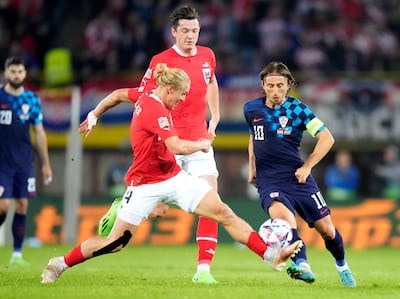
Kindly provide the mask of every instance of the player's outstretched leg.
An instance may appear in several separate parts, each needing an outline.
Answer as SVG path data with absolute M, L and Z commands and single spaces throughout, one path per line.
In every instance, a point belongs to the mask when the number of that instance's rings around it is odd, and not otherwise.
M 43 271 L 41 275 L 42 280 L 40 281 L 45 284 L 46 284 L 55 282 L 68 267 L 65 263 L 63 255 L 59 257 L 55 257 L 50 259 L 47 266 Z
M 99 222 L 98 231 L 99 235 L 103 237 L 108 236 L 111 231 L 111 230 L 114 225 L 117 215 L 119 206 L 120 206 L 122 199 L 123 198 L 115 198 L 111 206 L 105 215 L 101 218 Z

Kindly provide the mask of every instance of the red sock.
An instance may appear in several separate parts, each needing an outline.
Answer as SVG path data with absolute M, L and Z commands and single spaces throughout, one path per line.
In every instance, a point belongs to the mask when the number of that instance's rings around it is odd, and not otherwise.
M 218 238 L 218 223 L 213 220 L 200 216 L 198 222 L 197 230 L 196 235 L 196 239 L 198 247 L 198 264 L 206 264 L 210 265 L 215 254 Z
M 264 257 L 264 253 L 267 249 L 267 246 L 257 233 L 254 230 L 250 235 L 246 245 L 247 245 L 247 247 L 258 255 L 262 258 Z
M 64 255 L 64 260 L 67 266 L 71 267 L 86 260 L 86 259 L 82 254 L 81 249 L 81 245 L 78 245 L 69 252 L 68 253 Z

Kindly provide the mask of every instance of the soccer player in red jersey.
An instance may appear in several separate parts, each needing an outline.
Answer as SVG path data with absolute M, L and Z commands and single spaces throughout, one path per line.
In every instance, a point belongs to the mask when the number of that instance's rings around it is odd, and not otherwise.
M 42 283 L 54 283 L 66 269 L 92 258 L 105 254 L 117 252 L 126 246 L 142 221 L 148 217 L 159 203 L 176 206 L 189 213 L 194 213 L 218 221 L 236 241 L 244 244 L 255 253 L 276 269 L 281 269 L 284 262 L 301 248 L 303 242 L 299 241 L 285 248 L 281 248 L 280 243 L 266 244 L 250 225 L 236 215 L 226 204 L 222 202 L 216 190 L 203 179 L 190 175 L 177 164 L 174 154 L 190 154 L 198 151 L 209 152 L 211 144 L 210 140 L 206 138 L 200 138 L 196 140 L 187 140 L 179 138 L 173 123 L 170 111 L 176 108 L 179 102 L 184 102 L 189 91 L 190 81 L 188 76 L 183 70 L 175 68 L 168 68 L 165 64 L 159 63 L 153 73 L 156 78 L 158 87 L 149 94 L 142 96 L 136 103 L 131 123 L 131 143 L 135 158 L 126 175 L 127 188 L 118 209 L 118 216 L 109 235 L 105 237 L 99 236 L 91 237 L 71 250 L 63 256 L 51 258 L 47 266 L 42 273 Z M 124 98 L 105 97 L 80 125 L 80 132 L 86 132 L 87 137 L 95 125 L 98 118 L 109 109 L 122 102 Z
M 197 45 L 200 29 L 200 18 L 195 9 L 189 6 L 182 6 L 173 11 L 170 16 L 172 34 L 175 38 L 175 44 L 170 48 L 154 56 L 138 88 L 125 89 L 117 90 L 115 94 L 131 101 L 136 102 L 142 94 L 149 93 L 157 86 L 153 75 L 157 63 L 165 63 L 170 67 L 182 68 L 189 76 L 191 81 L 191 87 L 185 101 L 179 104 L 172 112 L 174 125 L 180 138 L 191 140 L 196 140 L 200 138 L 208 138 L 213 141 L 216 129 L 220 119 L 219 106 L 219 90 L 217 80 L 215 75 L 216 61 L 214 53 L 210 48 Z M 198 246 L 198 262 L 197 271 L 191 280 L 196 283 L 217 283 L 210 271 L 210 266 L 215 253 L 218 239 L 218 225 L 215 221 L 199 216 L 196 238 Z M 216 191 L 218 172 L 212 147 L 206 154 L 200 150 L 189 155 L 177 155 L 176 159 L 179 165 L 190 174 L 205 179 Z M 117 205 L 113 205 L 109 212 L 102 219 L 99 226 L 106 230 L 111 229 L 104 227 L 106 222 L 108 227 L 113 223 L 107 215 L 114 214 Z M 152 213 L 152 217 L 159 217 L 164 215 L 168 209 L 168 205 L 160 204 Z M 210 112 L 210 121 L 207 129 L 207 105 Z

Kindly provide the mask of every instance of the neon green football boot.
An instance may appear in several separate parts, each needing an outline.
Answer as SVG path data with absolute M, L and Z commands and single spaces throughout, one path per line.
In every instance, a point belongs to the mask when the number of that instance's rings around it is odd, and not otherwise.
M 98 232 L 100 236 L 104 237 L 109 235 L 117 217 L 118 209 L 122 201 L 122 198 L 115 198 L 110 208 L 104 216 L 100 219 L 98 228 Z
M 218 282 L 212 275 L 210 272 L 199 272 L 195 274 L 192 279 L 192 282 L 196 283 L 209 284 L 217 284 Z

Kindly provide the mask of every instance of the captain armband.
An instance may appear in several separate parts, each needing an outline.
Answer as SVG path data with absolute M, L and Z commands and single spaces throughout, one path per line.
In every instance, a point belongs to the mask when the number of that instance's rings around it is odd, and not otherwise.
M 309 134 L 313 137 L 315 137 L 315 136 L 318 132 L 323 130 L 326 126 L 325 125 L 321 120 L 316 117 L 315 117 L 306 125 L 306 129 Z

